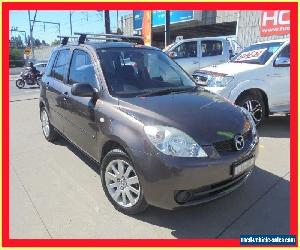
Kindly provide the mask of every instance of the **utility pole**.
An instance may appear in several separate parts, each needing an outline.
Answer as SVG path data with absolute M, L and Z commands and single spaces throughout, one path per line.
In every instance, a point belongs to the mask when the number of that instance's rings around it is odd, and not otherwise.
M 70 10 L 69 14 L 70 28 L 70 34 L 72 37 L 72 13 Z
M 118 13 L 118 9 L 117 11 L 117 31 L 119 28 L 119 22 Z
M 110 34 L 111 33 L 110 26 L 110 15 L 109 10 L 104 10 L 104 16 L 105 32 L 106 34 Z
M 28 10 L 29 23 L 30 29 L 30 45 L 32 53 L 32 57 L 34 61 L 35 58 L 33 44 L 33 29 L 35 22 L 37 13 L 37 9 L 35 12 L 33 20 L 31 20 L 30 15 L 30 10 Z M 33 21 L 32 25 L 31 26 L 31 21 Z
M 166 10 L 165 17 L 165 47 L 167 47 L 170 43 L 170 10 Z

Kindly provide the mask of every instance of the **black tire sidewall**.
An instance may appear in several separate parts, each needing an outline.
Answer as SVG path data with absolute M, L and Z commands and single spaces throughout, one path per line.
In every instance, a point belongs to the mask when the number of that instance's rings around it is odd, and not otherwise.
M 24 88 L 25 84 L 25 82 L 23 80 L 19 79 L 16 81 L 16 87 L 20 89 Z M 19 87 L 18 82 L 22 82 L 22 86 L 20 86 Z
M 148 205 L 147 204 L 144 197 L 143 188 L 141 183 L 141 179 L 131 160 L 125 152 L 119 149 L 114 149 L 107 153 L 103 159 L 101 164 L 100 171 L 100 176 L 103 189 L 105 194 L 108 199 L 117 210 L 125 214 L 130 215 L 140 213 L 146 209 Z M 139 199 L 137 203 L 132 207 L 128 208 L 120 206 L 117 202 L 115 202 L 109 193 L 106 186 L 105 177 L 105 173 L 106 169 L 109 164 L 109 163 L 114 160 L 123 160 L 129 163 L 134 169 L 139 179 L 140 187 L 141 191 Z

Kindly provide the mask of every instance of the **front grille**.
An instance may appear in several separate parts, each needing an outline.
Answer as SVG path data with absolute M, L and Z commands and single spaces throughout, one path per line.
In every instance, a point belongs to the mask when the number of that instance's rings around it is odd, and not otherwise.
M 213 143 L 213 145 L 218 152 L 220 153 L 224 152 L 228 152 L 237 151 L 235 147 L 234 139 L 229 139 L 231 140 L 226 140 Z M 244 139 L 244 140 L 246 144 L 248 140 L 251 136 L 251 130 L 249 130 L 242 135 Z

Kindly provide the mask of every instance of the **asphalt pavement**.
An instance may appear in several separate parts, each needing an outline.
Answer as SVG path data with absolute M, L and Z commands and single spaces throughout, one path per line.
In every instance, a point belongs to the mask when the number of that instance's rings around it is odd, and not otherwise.
M 290 152 L 289 117 L 283 116 L 273 116 L 259 129 L 260 137 L 260 153 L 253 173 L 244 185 L 226 197 L 202 206 L 171 211 L 150 207 L 145 213 L 134 216 L 127 216 L 115 210 L 105 197 L 98 174 L 98 165 L 89 159 L 63 138 L 54 143 L 50 143 L 45 140 L 42 134 L 39 118 L 38 98 L 39 88 L 16 89 L 13 79 L 10 85 L 10 238 L 237 238 L 242 234 L 289 234 L 289 156 Z

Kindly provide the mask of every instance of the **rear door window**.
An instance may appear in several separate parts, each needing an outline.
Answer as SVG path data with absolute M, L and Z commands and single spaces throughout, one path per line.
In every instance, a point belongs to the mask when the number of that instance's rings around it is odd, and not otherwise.
M 51 76 L 56 79 L 62 81 L 63 81 L 64 75 L 68 60 L 69 54 L 69 49 L 64 49 L 66 50 L 60 50 L 56 61 L 54 66 L 52 69 Z
M 206 57 L 222 55 L 223 53 L 223 48 L 222 41 L 218 40 L 203 40 L 202 39 L 201 44 L 202 57 Z
M 81 50 L 76 49 L 73 53 L 70 67 L 68 85 L 72 85 L 75 83 L 87 83 L 93 86 L 93 87 L 97 87 L 97 83 L 96 78 L 94 67 L 93 65 L 89 54 Z
M 176 58 L 184 58 L 193 57 L 197 57 L 197 41 L 192 41 L 190 42 L 185 42 L 179 45 L 175 48 L 174 47 L 173 52 L 176 52 L 177 55 Z

